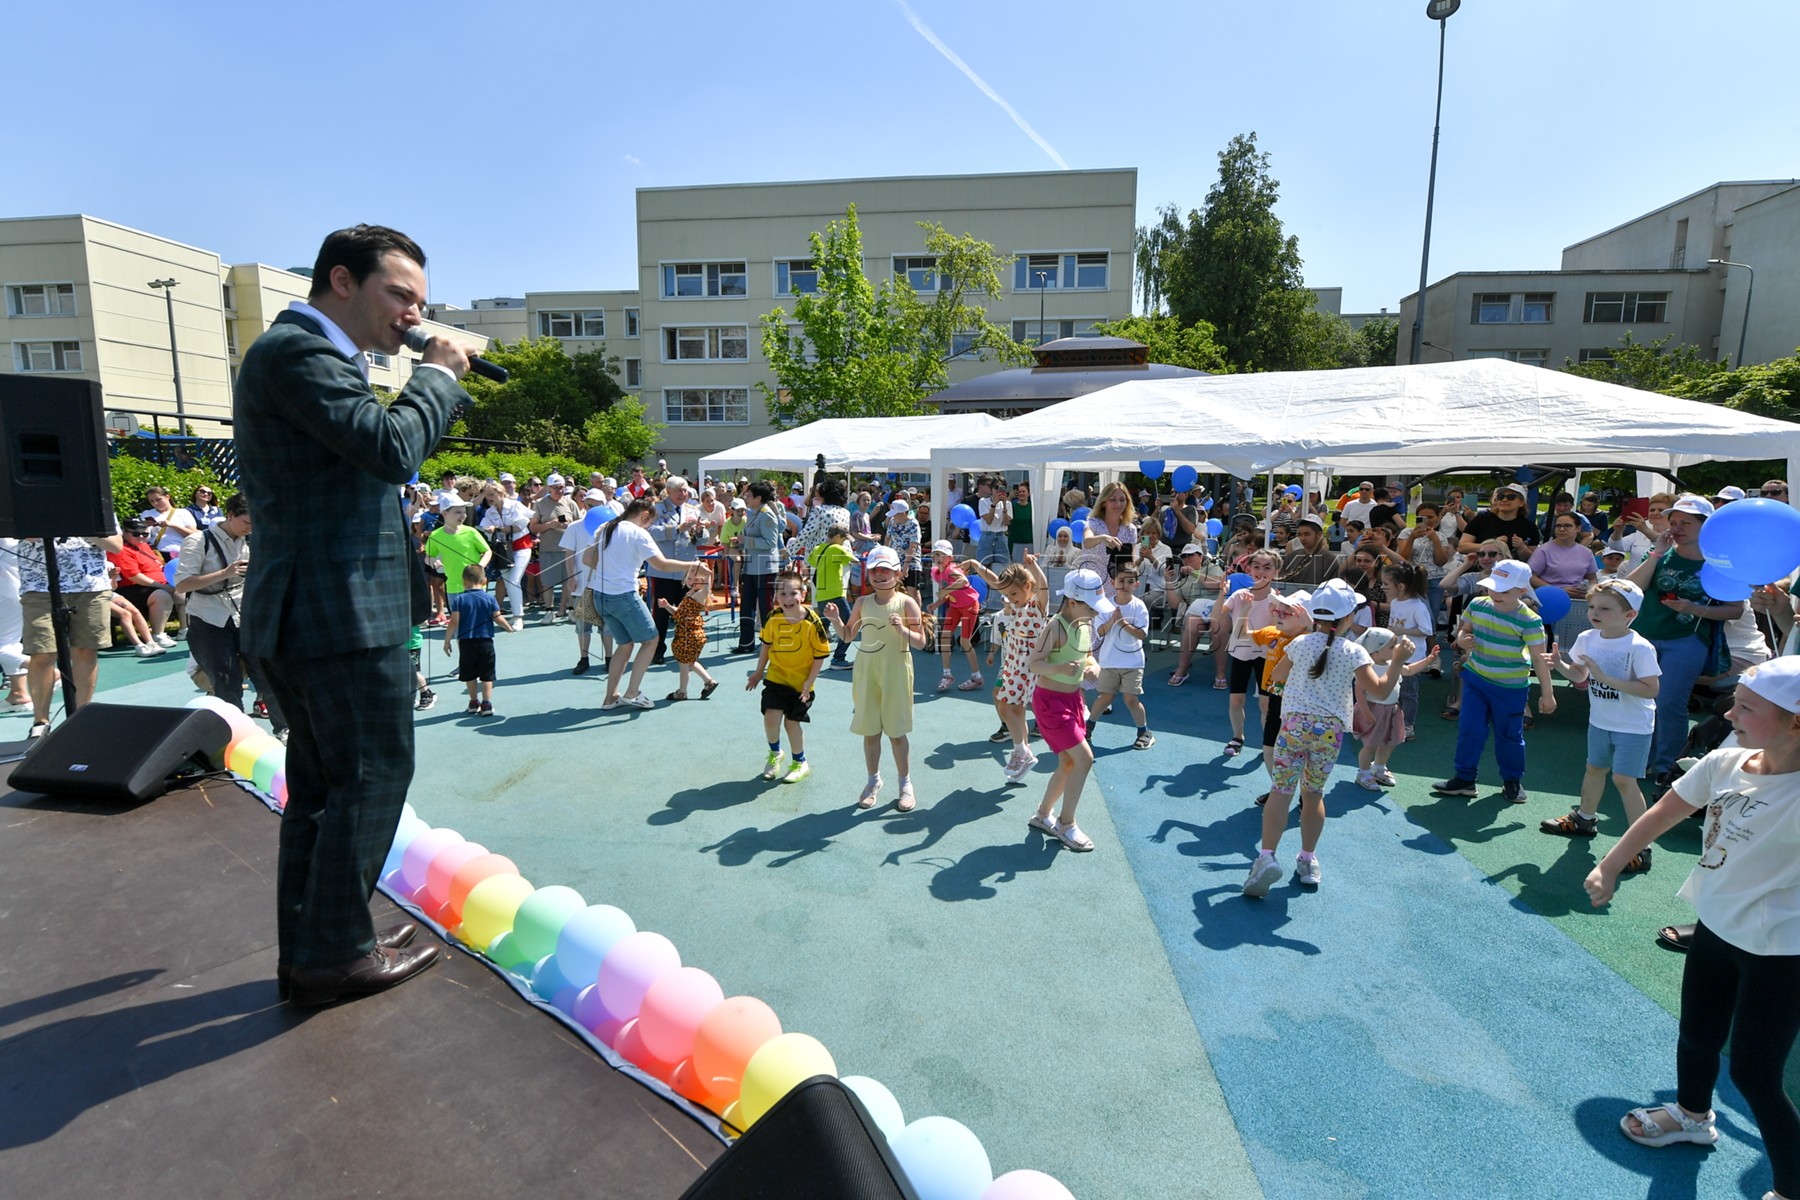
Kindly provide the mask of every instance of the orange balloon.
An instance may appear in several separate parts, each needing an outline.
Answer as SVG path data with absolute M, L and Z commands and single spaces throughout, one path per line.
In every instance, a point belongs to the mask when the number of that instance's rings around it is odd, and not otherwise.
M 475 885 L 488 877 L 499 874 L 519 875 L 519 870 L 510 858 L 496 853 L 487 853 L 468 860 L 455 870 L 448 887 L 447 908 L 452 917 L 451 924 L 459 924 L 467 897 Z
M 737 1100 L 745 1065 L 759 1048 L 783 1032 L 779 1018 L 767 1004 L 749 995 L 726 998 L 712 1009 L 701 1022 L 696 1033 L 691 1061 L 696 1084 L 712 1095 L 728 1102 Z
M 441 906 L 448 902 L 451 882 L 455 874 L 466 862 L 489 853 L 486 847 L 472 842 L 465 841 L 451 844 L 438 852 L 429 862 L 426 872 L 426 890 L 433 904 Z
M 676 1066 L 668 1081 L 673 1089 L 680 1095 L 715 1112 L 722 1112 L 727 1103 L 722 1099 L 713 1095 L 698 1083 L 691 1058 L 684 1060 Z

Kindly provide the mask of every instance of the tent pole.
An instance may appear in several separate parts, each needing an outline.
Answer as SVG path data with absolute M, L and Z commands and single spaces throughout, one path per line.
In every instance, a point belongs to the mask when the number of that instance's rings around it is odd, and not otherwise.
M 1273 533 L 1272 524 L 1274 512 L 1273 498 L 1275 483 L 1275 473 L 1272 467 L 1268 473 L 1264 517 L 1265 538 L 1264 549 L 1272 547 L 1272 537 Z

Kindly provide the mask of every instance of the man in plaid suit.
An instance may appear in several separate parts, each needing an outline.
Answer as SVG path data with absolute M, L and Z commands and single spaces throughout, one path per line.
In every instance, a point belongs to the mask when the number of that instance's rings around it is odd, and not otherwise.
M 414 768 L 413 677 L 406 645 L 411 629 L 429 615 L 428 585 L 407 529 L 398 493 L 469 398 L 456 382 L 469 367 L 466 352 L 444 339 L 432 340 L 410 382 L 391 405 L 382 405 L 368 385 L 366 351 L 395 354 L 426 303 L 423 253 L 411 239 L 389 228 L 361 225 L 328 235 L 316 260 L 308 302 L 292 304 L 245 353 L 236 386 L 234 431 L 241 479 L 256 533 L 243 593 L 242 652 L 259 663 L 290 724 L 287 761 L 288 803 L 282 819 L 278 868 L 278 978 L 284 999 L 304 1007 L 391 987 L 434 963 L 436 946 L 412 946 L 412 922 L 376 932 L 367 905 L 397 826 Z

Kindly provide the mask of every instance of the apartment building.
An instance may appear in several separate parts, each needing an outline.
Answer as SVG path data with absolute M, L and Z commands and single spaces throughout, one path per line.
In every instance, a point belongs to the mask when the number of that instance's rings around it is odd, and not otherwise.
M 231 391 L 242 352 L 291 301 L 305 299 L 311 282 L 303 275 L 261 264 L 225 264 L 215 253 L 88 215 L 0 219 L 0 287 L 4 292 L 0 337 L 9 349 L 2 370 L 95 380 L 101 383 L 106 409 L 172 427 L 177 410 L 176 369 L 179 365 L 180 408 L 200 436 L 217 436 L 231 411 Z M 416 357 L 370 355 L 372 383 L 394 389 L 404 386 Z M 488 339 L 471 332 L 463 337 L 484 347 Z
M 1563 249 L 1560 270 L 1459 272 L 1431 284 L 1425 292 L 1422 362 L 1495 356 L 1546 367 L 1608 358 L 1626 332 L 1645 343 L 1672 335 L 1673 343 L 1697 345 L 1706 355 L 1738 361 L 1739 334 L 1744 333 L 1744 361 L 1758 362 L 1793 353 L 1800 337 L 1800 180 L 1720 182 Z M 1401 301 L 1399 360 L 1409 362 L 1411 328 L 1418 299 L 1416 292 Z M 1751 277 L 1744 263 L 1761 279 L 1745 326 L 1745 300 Z

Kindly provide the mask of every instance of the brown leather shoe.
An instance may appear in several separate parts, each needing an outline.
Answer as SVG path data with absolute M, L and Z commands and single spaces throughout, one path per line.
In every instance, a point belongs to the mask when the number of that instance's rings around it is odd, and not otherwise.
M 416 922 L 407 920 L 377 931 L 375 935 L 376 948 L 397 949 L 407 946 L 415 937 L 419 928 Z M 285 1002 L 289 999 L 291 968 L 288 964 L 277 964 L 278 998 Z
M 332 1003 L 344 997 L 371 994 L 393 987 L 434 964 L 439 958 L 438 948 L 430 943 L 396 950 L 377 947 L 367 955 L 330 967 L 290 969 L 288 1002 L 298 1007 L 314 1007 Z

